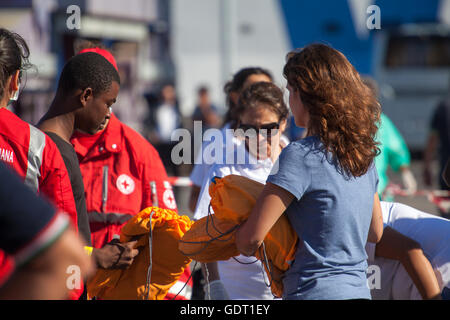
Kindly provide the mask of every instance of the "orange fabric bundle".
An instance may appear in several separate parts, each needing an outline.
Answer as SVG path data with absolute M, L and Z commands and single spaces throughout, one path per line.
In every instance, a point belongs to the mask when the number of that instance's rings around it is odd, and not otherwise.
M 128 242 L 140 235 L 136 246 L 140 251 L 129 268 L 124 270 L 109 270 L 99 269 L 93 279 L 89 281 L 87 287 L 89 296 L 107 300 L 114 300 L 147 299 L 146 291 L 147 273 L 150 259 L 149 246 L 149 228 L 151 219 L 152 237 L 152 264 L 149 300 L 162 300 L 172 286 L 179 278 L 191 260 L 178 250 L 178 242 L 184 234 L 191 226 L 193 222 L 186 216 L 181 216 L 170 210 L 154 207 L 150 207 L 145 209 L 131 219 L 121 230 L 120 242 Z M 149 217 L 153 210 L 152 218 Z
M 219 220 L 211 216 L 207 216 L 194 223 L 190 230 L 188 230 L 180 241 L 179 246 L 179 250 L 184 254 L 199 262 L 206 263 L 223 260 L 227 260 L 234 256 L 238 256 L 240 254 L 235 245 L 235 236 L 234 232 L 236 224 L 230 222 Z
M 182 252 L 197 261 L 205 263 L 214 261 L 227 260 L 240 254 L 235 245 L 235 227 L 247 219 L 264 187 L 264 185 L 248 178 L 236 175 L 230 175 L 223 178 L 214 178 L 209 188 L 211 199 L 210 203 L 214 213 L 195 222 L 191 229 L 182 237 L 179 247 Z M 271 276 L 271 289 L 273 294 L 279 298 L 282 294 L 283 288 L 281 280 L 281 276 L 289 267 L 294 258 L 298 241 L 298 237 L 286 216 L 282 215 L 275 224 L 265 238 L 264 243 L 256 253 L 256 257 L 264 263 L 267 274 Z M 217 238 L 220 234 L 227 234 Z

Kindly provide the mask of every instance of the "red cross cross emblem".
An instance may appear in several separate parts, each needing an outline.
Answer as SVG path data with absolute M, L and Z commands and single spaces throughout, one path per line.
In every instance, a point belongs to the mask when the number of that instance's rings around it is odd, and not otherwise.
M 122 193 L 126 195 L 130 194 L 134 191 L 135 187 L 135 183 L 133 179 L 127 175 L 125 174 L 123 174 L 119 176 L 116 182 L 116 186 L 119 190 Z
M 174 195 L 172 189 L 166 189 L 163 194 L 163 201 L 164 203 L 167 207 L 168 208 L 173 210 L 177 208 L 177 207 Z

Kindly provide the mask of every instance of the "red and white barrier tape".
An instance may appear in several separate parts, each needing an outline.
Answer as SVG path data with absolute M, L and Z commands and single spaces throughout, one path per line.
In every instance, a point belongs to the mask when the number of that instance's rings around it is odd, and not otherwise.
M 193 185 L 193 184 L 189 177 L 168 177 L 168 180 L 172 186 L 177 187 L 189 187 Z
M 385 195 L 400 196 L 425 196 L 429 201 L 437 206 L 444 212 L 450 212 L 450 191 L 444 190 L 418 190 L 412 194 L 409 193 L 400 186 L 399 184 L 389 183 L 384 192 Z M 193 185 L 193 184 L 189 177 L 175 177 L 171 176 L 173 177 L 168 177 L 168 181 L 175 187 L 189 187 Z
M 446 212 L 450 212 L 450 191 L 444 190 L 418 190 L 412 194 L 401 188 L 401 186 L 397 184 L 389 183 L 384 192 L 385 195 L 400 196 L 423 196 L 427 197 L 428 201 L 429 201 L 439 207 L 441 211 Z

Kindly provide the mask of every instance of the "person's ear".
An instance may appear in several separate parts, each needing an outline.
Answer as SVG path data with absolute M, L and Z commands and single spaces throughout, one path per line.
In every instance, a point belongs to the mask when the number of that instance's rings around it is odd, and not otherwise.
M 10 88 L 10 90 L 13 92 L 17 92 L 15 91 L 19 90 L 20 78 L 20 70 L 17 70 L 16 72 L 11 75 Z
M 288 120 L 284 119 L 280 122 L 280 129 L 279 129 L 282 134 L 286 129 L 287 125 L 287 121 Z
M 233 91 L 229 93 L 231 101 L 235 104 L 233 105 L 237 105 L 239 96 L 240 95 L 236 92 Z
M 91 99 L 93 99 L 93 92 L 92 88 L 88 87 L 89 88 L 84 89 L 81 93 L 79 97 L 80 101 L 83 106 L 86 106 Z

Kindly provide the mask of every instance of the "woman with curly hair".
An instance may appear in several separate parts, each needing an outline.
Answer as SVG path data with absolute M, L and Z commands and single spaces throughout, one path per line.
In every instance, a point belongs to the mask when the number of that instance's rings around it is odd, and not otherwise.
M 297 126 L 307 128 L 308 134 L 306 138 L 293 142 L 284 149 L 267 180 L 267 184 L 249 218 L 236 233 L 236 245 L 243 255 L 253 255 L 262 243 L 267 233 L 283 213 L 287 215 L 301 242 L 297 249 L 295 260 L 283 278 L 284 290 L 283 299 L 371 299 L 366 276 L 367 265 L 365 247 L 367 241 L 377 243 L 383 234 L 382 216 L 377 191 L 378 178 L 373 161 L 378 152 L 375 136 L 380 115 L 380 106 L 373 94 L 362 82 L 358 73 L 342 53 L 326 45 L 312 44 L 300 50 L 288 54 L 284 72 L 290 96 L 289 103 Z

